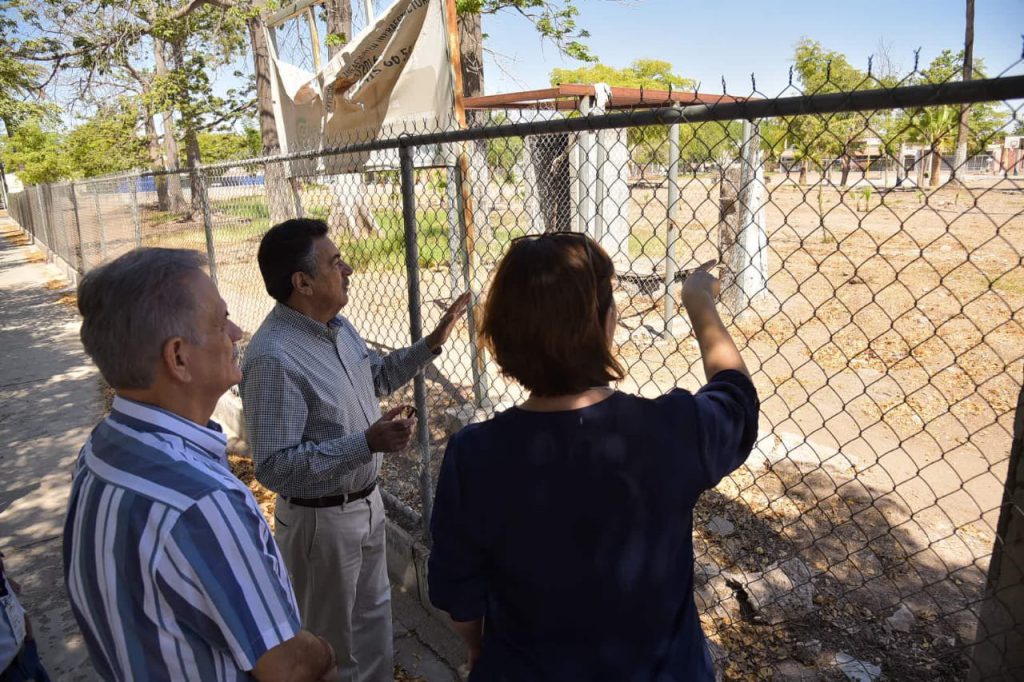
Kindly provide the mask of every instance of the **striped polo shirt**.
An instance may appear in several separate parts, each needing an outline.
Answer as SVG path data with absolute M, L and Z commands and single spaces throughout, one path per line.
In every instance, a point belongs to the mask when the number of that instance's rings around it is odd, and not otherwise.
M 244 680 L 262 654 L 299 633 L 299 614 L 284 562 L 250 490 L 227 469 L 224 435 L 213 421 L 205 428 L 162 409 L 117 397 L 110 416 L 96 427 L 80 453 L 75 472 L 64 533 L 64 570 L 74 614 L 83 632 L 94 667 L 104 680 Z

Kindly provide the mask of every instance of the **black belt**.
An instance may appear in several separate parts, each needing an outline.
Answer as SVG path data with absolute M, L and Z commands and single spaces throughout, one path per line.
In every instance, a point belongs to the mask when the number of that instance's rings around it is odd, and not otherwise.
M 373 492 L 376 486 L 376 481 L 368 487 L 360 491 L 348 494 L 326 496 L 318 498 L 300 498 L 290 497 L 284 498 L 289 502 L 298 506 L 317 508 L 322 508 L 340 506 L 344 506 L 346 503 L 367 497 Z

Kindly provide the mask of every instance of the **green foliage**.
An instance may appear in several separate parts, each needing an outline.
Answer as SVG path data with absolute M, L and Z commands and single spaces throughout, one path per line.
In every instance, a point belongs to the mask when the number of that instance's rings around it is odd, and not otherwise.
M 486 144 L 486 162 L 492 173 L 499 176 L 506 181 L 514 181 L 514 169 L 521 160 L 524 152 L 524 140 L 520 137 L 508 137 L 488 140 Z M 507 122 L 507 118 L 502 114 L 498 113 L 491 116 L 491 125 L 501 125 Z
M 693 89 L 694 81 L 673 73 L 671 62 L 651 59 L 637 59 L 625 68 L 619 69 L 600 63 L 575 69 L 552 69 L 550 76 L 551 85 L 566 83 L 597 83 L 602 82 L 612 86 L 657 89 Z
M 680 156 L 683 161 L 693 164 L 714 163 L 723 164 L 738 156 L 742 139 L 743 123 L 736 121 L 728 122 L 708 122 L 697 124 L 680 124 Z
M 60 136 L 55 132 L 46 130 L 36 121 L 28 121 L 19 126 L 4 142 L 0 150 L 0 156 L 7 170 L 16 172 L 20 180 L 26 184 L 37 184 L 55 182 L 69 178 L 72 173 L 70 162 L 62 147 Z
M 55 107 L 37 100 L 38 91 L 45 74 L 43 69 L 31 60 L 38 52 L 39 41 L 27 38 L 26 34 L 39 27 L 35 8 L 18 0 L 0 0 L 0 124 L 8 136 L 12 135 L 20 125 L 31 120 L 51 122 L 55 119 Z
M 250 158 L 259 154 L 260 148 L 253 149 L 253 131 L 255 135 L 255 140 L 259 145 L 259 132 L 249 129 L 243 133 L 198 133 L 198 139 L 201 158 L 204 163 L 214 163 L 236 159 Z M 181 163 L 185 165 L 185 155 L 182 151 Z
M 243 134 L 246 140 L 248 156 L 257 156 L 262 154 L 263 150 L 262 138 L 259 129 L 248 124 L 243 130 Z
M 589 32 L 578 27 L 576 22 L 579 12 L 575 0 L 457 0 L 456 6 L 458 14 L 493 14 L 506 9 L 515 11 L 530 21 L 542 37 L 554 43 L 563 54 L 576 60 L 595 63 L 596 59 L 584 42 L 590 36 Z
M 148 161 L 146 141 L 135 132 L 140 115 L 135 107 L 127 106 L 113 107 L 101 111 L 88 121 L 71 131 L 65 138 L 64 145 L 73 175 L 77 177 L 91 177 L 146 167 Z
M 574 69 L 553 69 L 550 75 L 552 85 L 567 83 L 604 83 L 610 86 L 666 90 L 693 89 L 694 81 L 673 73 L 672 63 L 651 59 L 637 59 L 628 66 L 621 69 L 598 63 L 591 66 Z M 652 164 L 666 164 L 668 160 L 668 128 L 662 125 L 629 129 L 627 134 L 632 161 L 641 166 Z M 691 150 L 695 155 L 699 150 L 700 144 L 696 143 Z M 680 137 L 686 139 L 682 132 Z
M 952 151 L 957 139 L 960 118 L 959 107 L 947 106 L 912 109 L 905 112 L 897 119 L 895 127 L 904 138 L 944 153 Z M 977 103 L 970 106 L 967 119 L 968 133 L 968 154 L 982 153 L 1007 123 L 1008 115 L 991 103 Z M 946 49 L 933 59 L 923 71 L 912 80 L 916 84 L 933 84 L 962 81 L 963 53 Z M 975 59 L 973 63 L 974 78 L 985 78 L 985 68 L 983 60 Z
M 870 134 L 872 130 L 882 124 L 881 118 L 872 112 L 858 113 L 836 113 L 828 116 L 802 116 L 785 119 L 789 138 L 795 149 L 797 158 L 822 164 L 828 160 L 852 154 L 858 138 Z M 843 53 L 825 49 L 818 41 L 803 39 L 796 47 L 794 58 L 794 69 L 804 92 L 808 94 L 818 94 L 853 91 L 877 87 L 877 82 L 851 65 Z

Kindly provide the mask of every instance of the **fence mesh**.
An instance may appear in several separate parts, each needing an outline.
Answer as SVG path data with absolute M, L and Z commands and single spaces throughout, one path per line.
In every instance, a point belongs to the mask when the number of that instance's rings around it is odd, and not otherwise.
M 713 105 L 702 121 L 544 133 L 544 125 L 565 115 L 542 107 L 475 114 L 478 138 L 413 147 L 414 184 L 404 190 L 415 203 L 417 260 L 409 264 L 397 139 L 390 149 L 250 160 L 167 174 L 139 174 L 27 189 L 11 196 L 11 212 L 23 227 L 82 273 L 138 245 L 188 247 L 209 253 L 220 290 L 248 338 L 271 308 L 255 262 L 259 239 L 271 224 L 296 215 L 323 218 L 355 273 L 346 314 L 373 347 L 385 352 L 409 344 L 411 312 L 418 312 L 428 333 L 457 294 L 469 289 L 480 304 L 496 263 L 513 238 L 533 232 L 579 230 L 594 235 L 616 262 L 617 347 L 629 375 L 618 388 L 653 398 L 679 386 L 695 391 L 703 380 L 698 348 L 678 304 L 681 283 L 691 269 L 716 259 L 723 282 L 720 309 L 751 370 L 762 401 L 759 441 L 747 464 L 704 496 L 695 513 L 696 597 L 704 625 L 727 679 L 831 678 L 882 671 L 892 679 L 962 679 L 966 673 L 1001 506 L 1024 358 L 1024 153 L 1017 149 L 1021 99 L 976 102 L 966 120 L 967 154 L 954 154 L 961 107 L 948 105 L 716 120 Z M 463 426 L 514 404 L 525 396 L 476 346 L 473 311 L 423 378 L 427 438 L 384 460 L 383 486 L 398 517 L 415 525 L 426 508 L 448 436 Z M 490 126 L 528 121 L 537 125 L 526 134 L 491 136 Z M 385 401 L 389 405 L 415 401 L 412 382 Z M 418 284 L 419 300 L 410 300 L 410 278 Z

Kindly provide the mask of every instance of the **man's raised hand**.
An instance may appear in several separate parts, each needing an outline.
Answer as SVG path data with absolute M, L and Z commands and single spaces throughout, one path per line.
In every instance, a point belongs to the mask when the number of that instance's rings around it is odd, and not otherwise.
M 465 292 L 457 298 L 448 308 L 440 320 L 436 328 L 425 338 L 428 346 L 434 352 L 438 351 L 448 338 L 456 322 L 466 313 L 470 299 L 470 292 Z

